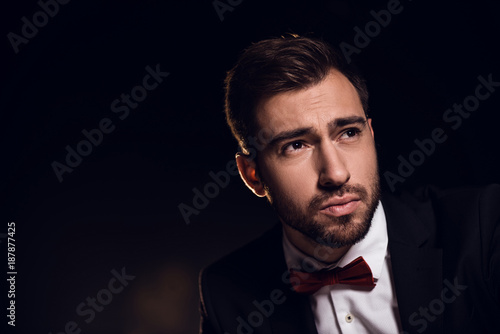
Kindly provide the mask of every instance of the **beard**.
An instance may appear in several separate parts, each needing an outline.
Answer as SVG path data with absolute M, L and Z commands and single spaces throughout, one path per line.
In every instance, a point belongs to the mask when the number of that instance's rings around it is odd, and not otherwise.
M 357 184 L 345 184 L 339 187 L 328 189 L 324 189 L 322 193 L 313 197 L 308 204 L 305 210 L 296 205 L 292 199 L 280 193 L 275 192 L 265 184 L 265 187 L 269 196 L 269 200 L 272 206 L 275 210 L 283 223 L 306 236 L 310 239 L 318 244 L 334 248 L 338 248 L 346 246 L 351 246 L 360 241 L 364 238 L 370 229 L 372 220 L 380 198 L 380 186 L 378 172 L 376 172 L 372 178 L 370 185 L 370 194 L 364 186 Z M 334 196 L 342 196 L 348 193 L 357 195 L 364 206 L 358 207 L 354 213 L 338 217 L 323 214 L 319 212 L 323 204 Z

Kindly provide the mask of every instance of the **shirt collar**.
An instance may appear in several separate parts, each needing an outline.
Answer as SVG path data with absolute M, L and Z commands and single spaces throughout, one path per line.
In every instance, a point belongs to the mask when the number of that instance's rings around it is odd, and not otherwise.
M 323 269 L 331 269 L 338 266 L 343 267 L 361 255 L 369 266 L 376 281 L 380 277 L 383 267 L 387 250 L 388 238 L 386 224 L 386 217 L 380 200 L 373 217 L 371 226 L 366 236 L 360 241 L 352 246 L 338 262 L 331 264 L 326 264 L 316 259 L 305 254 L 294 246 L 289 240 L 283 232 L 283 246 L 285 258 L 288 269 L 305 270 L 302 268 L 307 268 L 311 271 L 317 271 Z

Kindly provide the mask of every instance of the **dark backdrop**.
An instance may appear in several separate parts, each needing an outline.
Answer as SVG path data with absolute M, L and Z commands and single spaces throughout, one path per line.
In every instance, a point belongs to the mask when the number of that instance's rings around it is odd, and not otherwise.
M 498 60 L 499 6 L 496 1 L 457 1 L 403 0 L 387 25 L 377 30 L 373 13 L 386 9 L 390 1 L 304 1 L 222 0 L 217 3 L 228 6 L 220 18 L 212 1 L 73 1 L 48 8 L 53 17 L 39 13 L 43 7 L 33 0 L 5 3 L 0 13 L 3 33 L 1 87 L 1 214 L 2 283 L 7 277 L 7 224 L 15 221 L 16 289 L 16 332 L 22 333 L 76 332 L 89 333 L 196 333 L 198 326 L 197 274 L 204 266 L 267 230 L 277 220 L 268 205 L 245 189 L 238 176 L 230 176 L 228 186 L 208 189 L 213 194 L 187 222 L 178 209 L 180 203 L 193 207 L 194 188 L 201 191 L 212 179 L 209 172 L 220 173 L 233 158 L 237 147 L 225 123 L 223 113 L 223 78 L 241 50 L 252 42 L 289 32 L 323 37 L 338 47 L 343 42 L 358 48 L 351 56 L 367 77 L 371 98 L 370 106 L 379 152 L 383 186 L 391 191 L 384 177 L 388 171 L 397 175 L 401 159 L 407 159 L 418 148 L 414 141 L 429 139 L 434 128 L 442 128 L 448 139 L 427 155 L 413 154 L 419 166 L 406 171 L 405 182 L 396 182 L 395 189 L 429 182 L 440 186 L 477 185 L 500 181 L 498 150 L 499 90 L 475 106 L 473 97 L 480 77 L 500 81 Z M 72 172 L 63 172 L 61 183 L 53 169 L 54 161 L 66 165 L 67 145 L 74 150 L 85 137 L 82 130 L 93 131 L 103 119 L 113 130 L 103 136 L 98 146 L 79 146 L 87 156 L 73 162 Z M 127 115 L 114 112 L 111 106 L 114 100 L 133 91 L 140 100 L 146 67 L 170 73 Z M 446 110 L 467 100 L 475 110 L 459 124 L 442 120 Z M 360 40 L 354 27 L 371 33 L 370 41 Z M 6 286 L 0 291 L 3 311 L 9 301 Z M 90 298 L 97 298 L 95 316 L 91 318 Z M 128 275 L 122 283 L 113 280 L 117 272 Z M 23 26 L 33 23 L 34 14 L 38 32 L 25 26 L 23 41 Z M 17 53 L 9 39 L 16 34 Z M 9 320 L 2 314 L 2 326 Z

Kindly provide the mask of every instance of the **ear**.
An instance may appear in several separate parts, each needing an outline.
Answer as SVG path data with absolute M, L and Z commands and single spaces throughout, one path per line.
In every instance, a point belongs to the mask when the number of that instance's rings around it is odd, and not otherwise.
M 237 153 L 236 158 L 237 166 L 241 177 L 244 182 L 249 189 L 256 195 L 260 197 L 267 196 L 264 187 L 257 174 L 256 169 L 256 162 L 247 155 L 241 153 Z
M 373 138 L 374 138 L 374 133 L 372 125 L 372 120 L 373 119 L 369 118 L 367 119 L 370 130 Z

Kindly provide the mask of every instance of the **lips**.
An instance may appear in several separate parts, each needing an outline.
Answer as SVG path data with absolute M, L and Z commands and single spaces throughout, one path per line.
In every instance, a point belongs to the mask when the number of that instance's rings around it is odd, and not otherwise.
M 329 200 L 324 204 L 320 208 L 320 212 L 337 217 L 347 215 L 353 213 L 357 209 L 361 202 L 360 198 L 358 196 L 349 194 L 341 197 L 336 197 Z

